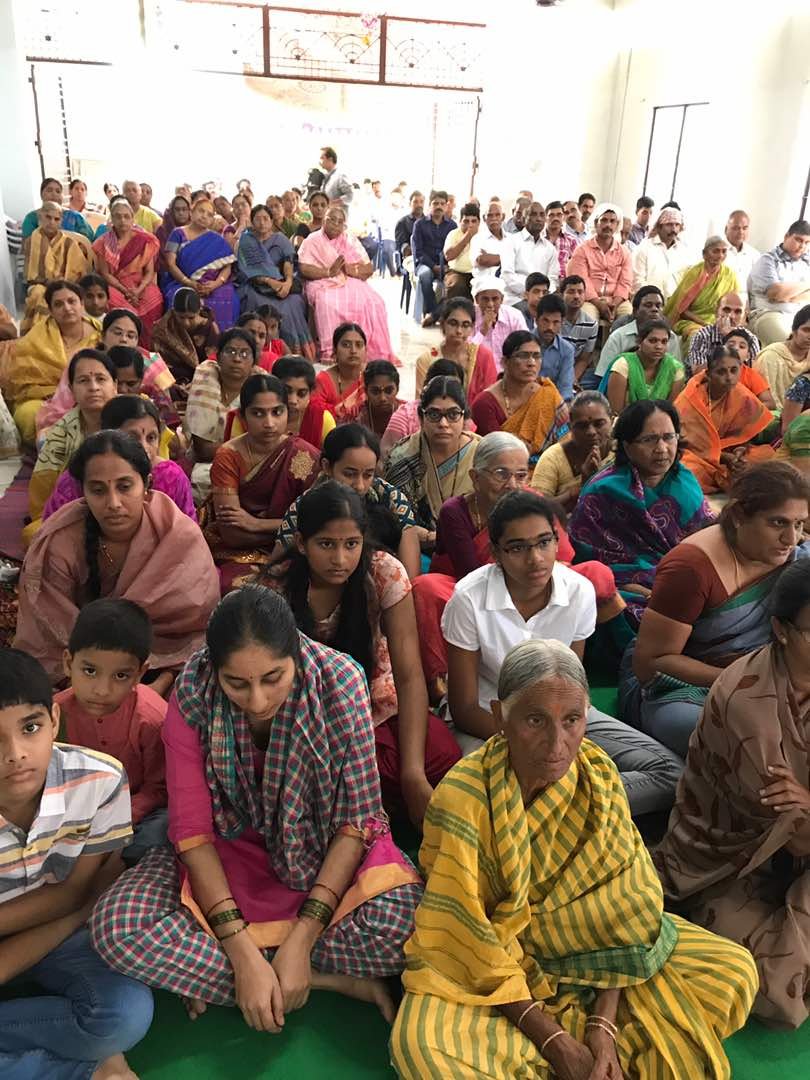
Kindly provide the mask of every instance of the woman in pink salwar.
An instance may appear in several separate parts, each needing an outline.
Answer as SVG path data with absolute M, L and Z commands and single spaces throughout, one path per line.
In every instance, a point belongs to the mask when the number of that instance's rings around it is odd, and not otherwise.
M 299 272 L 305 283 L 305 295 L 313 308 L 322 361 L 332 357 L 332 336 L 337 326 L 345 322 L 359 323 L 367 333 L 369 358 L 396 361 L 391 347 L 384 301 L 366 281 L 373 273 L 373 267 L 366 253 L 357 240 L 346 233 L 346 214 L 340 207 L 332 207 L 326 212 L 323 228 L 312 233 L 305 239 L 299 250 Z

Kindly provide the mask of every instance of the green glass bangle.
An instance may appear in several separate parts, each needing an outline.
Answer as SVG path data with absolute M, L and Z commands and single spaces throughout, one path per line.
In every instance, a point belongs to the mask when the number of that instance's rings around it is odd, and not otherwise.
M 243 916 L 241 912 L 238 908 L 231 908 L 216 914 L 208 921 L 212 929 L 217 927 L 234 921 L 243 920 Z
M 301 906 L 299 910 L 299 917 L 306 917 L 311 918 L 321 923 L 325 928 L 329 926 L 334 913 L 334 909 L 324 902 L 314 899 L 308 898 Z

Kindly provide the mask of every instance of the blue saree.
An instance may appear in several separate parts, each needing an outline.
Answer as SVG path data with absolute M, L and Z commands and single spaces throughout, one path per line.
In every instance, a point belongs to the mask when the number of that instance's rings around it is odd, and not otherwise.
M 308 326 L 306 303 L 302 293 L 292 291 L 284 298 L 279 298 L 270 287 L 255 280 L 264 277 L 283 282 L 285 276 L 284 269 L 286 264 L 294 265 L 295 256 L 291 243 L 283 233 L 277 231 L 264 241 L 260 240 L 252 229 L 248 227 L 240 238 L 237 251 L 238 285 L 243 311 L 253 311 L 264 305 L 270 305 L 281 314 L 280 335 L 293 353 L 300 354 L 311 360 L 315 360 L 315 346 Z
M 194 239 L 189 239 L 183 228 L 175 228 L 166 240 L 165 251 L 174 254 L 180 271 L 195 282 L 206 283 L 215 279 L 225 266 L 229 266 L 236 262 L 236 258 L 227 242 L 216 232 L 209 230 Z M 239 300 L 233 282 L 229 281 L 203 298 L 206 306 L 212 310 L 215 321 L 220 330 L 229 329 L 239 316 Z M 169 272 L 162 272 L 160 282 L 167 310 L 171 309 L 174 296 L 182 286 Z

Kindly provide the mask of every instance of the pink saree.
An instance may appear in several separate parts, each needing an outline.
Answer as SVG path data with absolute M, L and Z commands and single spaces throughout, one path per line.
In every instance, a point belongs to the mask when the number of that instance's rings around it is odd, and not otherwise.
M 131 541 L 123 568 L 116 578 L 103 563 L 101 567 L 101 595 L 129 599 L 141 605 L 150 617 L 154 634 L 150 667 L 160 670 L 180 667 L 203 642 L 209 616 L 219 600 L 219 580 L 213 560 L 200 528 L 185 515 L 166 494 L 154 490 L 145 497 L 140 527 Z M 26 554 L 20 578 L 18 623 L 15 646 L 38 658 L 55 683 L 63 678 L 62 656 L 79 611 L 87 601 L 88 570 L 85 555 L 86 502 L 82 499 L 63 506 L 44 522 Z
M 369 283 L 341 273 L 337 276 L 304 283 L 306 298 L 313 307 L 322 361 L 330 360 L 333 354 L 332 335 L 337 326 L 344 322 L 355 322 L 363 328 L 367 337 L 367 350 L 369 359 L 384 359 L 398 363 L 392 350 L 384 301 Z M 369 262 L 366 252 L 356 240 L 345 233 L 330 241 L 323 230 L 316 230 L 305 239 L 299 251 L 299 262 L 326 269 L 341 255 L 347 263 Z

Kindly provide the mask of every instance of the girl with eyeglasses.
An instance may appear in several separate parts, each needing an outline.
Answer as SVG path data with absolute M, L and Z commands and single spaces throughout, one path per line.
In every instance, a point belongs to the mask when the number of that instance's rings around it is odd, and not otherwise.
M 469 299 L 457 298 L 445 301 L 438 320 L 443 337 L 441 344 L 422 354 L 416 361 L 416 393 L 420 394 L 424 385 L 428 380 L 427 373 L 432 363 L 441 358 L 458 363 L 464 374 L 463 384 L 470 407 L 486 387 L 495 381 L 497 373 L 494 357 L 487 345 L 472 343 L 469 339 L 474 334 L 475 320 L 475 307 Z
M 448 705 L 458 740 L 467 754 L 498 731 L 490 703 L 497 698 L 498 673 L 509 648 L 531 638 L 552 639 L 569 646 L 580 659 L 596 625 L 597 607 L 594 587 L 583 575 L 559 562 L 559 534 L 554 505 L 534 492 L 514 490 L 501 497 L 488 517 L 488 529 L 493 561 L 475 570 L 457 583 L 443 614 L 441 626 L 448 650 Z M 644 739 L 621 722 L 589 708 L 587 736 L 612 757 L 622 754 L 622 775 L 633 814 L 669 809 L 681 766 L 676 756 L 650 738 Z
M 542 360 L 541 347 L 536 337 L 527 331 L 520 330 L 509 334 L 503 344 L 503 374 L 478 397 L 471 411 L 476 428 L 482 436 L 498 429 L 514 434 L 524 442 L 534 459 L 568 432 L 568 408 L 555 384 L 549 379 L 539 376 Z
M 530 478 L 529 457 L 525 444 L 513 434 L 495 431 L 483 437 L 476 446 L 471 473 L 473 488 L 471 493 L 449 499 L 444 503 L 438 518 L 436 548 L 429 571 L 414 583 L 414 601 L 419 619 L 421 654 L 431 700 L 438 702 L 444 693 L 447 669 L 447 650 L 440 627 L 443 610 L 453 591 L 456 582 L 493 559 L 488 523 L 490 515 L 501 498 L 509 492 L 525 488 Z M 597 623 L 601 625 L 621 618 L 624 605 L 617 595 L 615 581 L 609 568 L 590 561 L 573 568 L 593 583 L 597 598 Z M 574 559 L 574 550 L 559 520 L 555 517 L 555 528 L 559 537 L 558 556 L 561 562 L 568 564 Z M 629 638 L 625 628 L 617 626 L 618 643 L 623 648 Z
M 191 439 L 195 464 L 191 474 L 196 503 L 200 506 L 210 492 L 210 471 L 216 450 L 223 442 L 228 411 L 238 408 L 242 386 L 252 373 L 262 373 L 256 365 L 258 354 L 255 338 L 249 331 L 237 327 L 221 333 L 217 343 L 216 360 L 205 360 L 197 366 L 189 389 L 183 429 Z
M 433 788 L 461 755 L 458 746 L 444 723 L 428 711 L 428 699 L 419 655 L 418 632 L 409 578 L 404 566 L 390 553 L 376 549 L 370 539 L 365 503 L 355 491 L 330 479 L 305 493 L 298 501 L 292 560 L 264 573 L 260 582 L 285 594 L 302 633 L 353 657 L 365 673 L 368 681 L 384 804 L 395 812 L 404 807 L 415 824 L 421 823 Z
M 679 460 L 680 417 L 671 402 L 662 400 L 643 400 L 627 407 L 614 425 L 615 463 L 599 472 L 584 484 L 568 523 L 568 532 L 580 560 L 596 560 L 611 568 L 633 628 L 637 628 L 650 595 L 658 563 L 680 540 L 715 519 L 694 476 Z
M 479 437 L 464 430 L 464 423 L 469 414 L 465 393 L 457 379 L 443 376 L 434 379 L 423 389 L 419 406 L 420 430 L 394 446 L 388 458 L 385 471 L 386 480 L 405 494 L 415 511 L 418 523 L 423 531 L 422 545 L 431 549 L 435 540 L 436 522 L 443 503 L 452 496 L 469 494 L 472 490 L 471 467 L 474 453 Z

